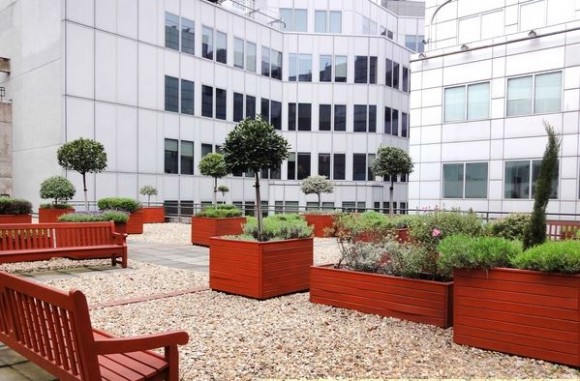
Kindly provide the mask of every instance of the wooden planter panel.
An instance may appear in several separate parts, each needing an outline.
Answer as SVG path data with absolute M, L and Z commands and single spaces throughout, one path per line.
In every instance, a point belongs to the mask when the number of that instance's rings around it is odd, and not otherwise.
M 161 207 L 142 207 L 143 215 L 143 222 L 146 223 L 164 223 L 165 221 L 165 211 L 164 207 L 160 206 Z
M 24 223 L 32 223 L 32 216 L 29 214 L 25 215 L 0 215 L 0 224 L 5 224 Z
M 39 212 L 38 223 L 47 223 L 58 222 L 58 218 L 62 215 L 75 212 L 75 210 L 71 208 L 72 209 L 61 209 L 43 208 L 39 208 Z
M 324 229 L 328 228 L 332 228 L 334 224 L 334 215 L 314 214 L 305 214 L 304 217 L 308 225 L 314 225 L 313 233 L 314 237 L 325 237 Z
M 127 233 L 128 234 L 143 234 L 143 225 L 144 221 L 143 216 L 143 212 L 140 208 L 137 211 L 130 213 L 129 218 L 126 225 Z
M 453 282 L 438 282 L 398 277 L 340 269 L 336 269 L 330 266 L 315 266 L 311 268 L 310 301 L 314 303 L 318 303 L 370 313 L 438 326 L 445 328 L 452 326 Z
M 246 217 L 215 218 L 200 217 L 192 217 L 191 222 L 191 240 L 192 244 L 203 246 L 210 246 L 210 237 L 229 235 L 238 235 L 242 233 L 242 226 L 246 221 Z
M 456 343 L 575 366 L 580 366 L 580 275 L 555 274 L 511 269 L 491 269 L 487 273 L 482 270 L 455 270 L 454 275 L 455 284 L 454 339 Z
M 259 242 L 232 240 L 217 238 L 210 238 L 210 288 L 212 289 L 259 299 L 265 299 L 301 291 L 309 290 L 309 270 L 313 262 L 313 239 L 309 238 L 281 241 Z

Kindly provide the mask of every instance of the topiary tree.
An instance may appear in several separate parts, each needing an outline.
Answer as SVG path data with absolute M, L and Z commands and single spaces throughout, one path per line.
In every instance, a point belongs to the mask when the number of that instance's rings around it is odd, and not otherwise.
M 107 156 L 103 146 L 100 142 L 90 139 L 79 138 L 64 144 L 57 150 L 57 156 L 59 165 L 68 170 L 70 169 L 79 172 L 83 178 L 83 187 L 85 207 L 88 212 L 88 205 L 86 179 L 86 173 L 101 173 L 107 166 Z
M 217 184 L 218 178 L 221 178 L 225 176 L 229 173 L 226 166 L 225 160 L 223 155 L 219 153 L 210 153 L 202 158 L 198 166 L 199 170 L 202 175 L 212 177 L 214 180 L 213 195 L 212 202 L 215 208 L 217 204 L 217 190 L 218 192 Z
M 527 229 L 525 233 L 523 243 L 525 249 L 544 243 L 546 240 L 546 210 L 552 190 L 552 180 L 556 175 L 558 171 L 558 157 L 561 143 L 561 139 L 556 133 L 553 127 L 544 121 L 545 130 L 548 136 L 548 140 L 540 167 L 535 189 L 533 212 Z
M 40 197 L 43 199 L 54 199 L 52 204 L 56 209 L 60 206 L 66 205 L 67 200 L 69 200 L 73 198 L 76 192 L 74 185 L 66 178 L 62 176 L 53 176 L 46 179 L 41 183 L 40 192 Z
M 157 188 L 153 186 L 149 185 L 144 185 L 146 186 L 141 187 L 139 192 L 140 192 L 141 195 L 147 196 L 147 204 L 149 207 L 150 203 L 150 197 L 152 196 L 156 196 L 158 193 Z
M 318 198 L 318 209 L 321 209 L 321 193 L 327 193 L 329 194 L 333 192 L 333 186 L 332 181 L 328 180 L 326 176 L 317 175 L 313 175 L 308 177 L 302 181 L 301 188 L 302 192 L 306 195 L 311 194 L 316 194 Z
M 222 193 L 222 196 L 224 200 L 224 204 L 225 202 L 225 195 L 228 191 L 229 193 L 229 187 L 225 185 L 221 185 L 217 187 L 218 191 Z
M 389 214 L 393 216 L 393 199 L 394 181 L 397 175 L 403 175 L 408 176 L 413 170 L 414 165 L 408 153 L 402 148 L 383 146 L 378 149 L 376 158 L 371 167 L 372 173 L 376 176 L 383 176 L 385 180 L 390 179 L 389 196 Z
M 256 198 L 255 203 L 257 216 L 258 232 L 258 239 L 263 240 L 262 234 L 263 232 L 259 178 L 259 174 L 262 169 L 269 169 L 276 170 L 280 168 L 282 161 L 288 158 L 290 147 L 286 139 L 279 134 L 270 123 L 264 120 L 259 115 L 255 117 L 249 117 L 241 121 L 228 135 L 222 149 L 228 172 L 232 173 L 253 171 L 255 175 L 255 194 Z

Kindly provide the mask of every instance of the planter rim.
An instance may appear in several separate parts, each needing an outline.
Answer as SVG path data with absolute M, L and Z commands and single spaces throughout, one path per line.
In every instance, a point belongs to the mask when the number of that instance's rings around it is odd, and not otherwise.
M 213 220 L 218 219 L 222 220 L 223 219 L 243 219 L 247 218 L 245 216 L 231 217 L 213 217 L 197 216 L 193 216 L 190 218 L 201 219 L 209 219 Z
M 452 285 L 454 281 L 438 281 L 407 277 L 367 272 L 360 271 L 347 269 L 343 268 L 335 268 L 333 263 L 329 263 L 331 264 L 315 265 L 310 266 L 313 269 L 321 269 L 331 271 L 337 271 L 353 273 L 362 274 L 375 277 L 384 277 L 400 279 L 404 281 L 422 282 L 422 283 L 442 285 Z
M 521 273 L 539 275 L 545 275 L 565 277 L 574 278 L 580 278 L 580 273 L 573 274 L 571 273 L 546 272 L 545 271 L 533 270 L 522 269 L 499 267 L 495 267 L 487 270 L 482 268 L 466 268 L 454 269 L 454 271 L 467 271 L 465 272 L 473 271 L 484 271 L 482 272 L 490 271 L 494 271 L 514 273 Z
M 241 240 L 222 238 L 224 236 L 217 236 L 213 237 L 210 237 L 210 240 L 219 240 L 232 242 L 238 242 L 241 244 L 275 244 L 283 242 L 292 242 L 296 241 L 313 240 L 313 237 L 297 238 L 294 239 L 278 240 L 267 241 L 263 242 L 251 240 Z

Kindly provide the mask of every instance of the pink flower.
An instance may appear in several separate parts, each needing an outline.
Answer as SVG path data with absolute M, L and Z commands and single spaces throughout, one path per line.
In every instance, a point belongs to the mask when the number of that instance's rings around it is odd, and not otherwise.
M 437 237 L 441 236 L 441 231 L 439 229 L 435 228 L 432 231 L 432 237 Z

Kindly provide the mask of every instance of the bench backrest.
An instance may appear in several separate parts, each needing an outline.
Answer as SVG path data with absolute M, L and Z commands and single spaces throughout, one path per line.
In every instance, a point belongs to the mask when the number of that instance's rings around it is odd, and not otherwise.
M 547 238 L 553 240 L 572 239 L 576 239 L 576 233 L 580 228 L 580 221 L 571 221 L 551 220 L 546 221 L 547 229 Z
M 111 221 L 106 222 L 82 223 L 59 223 L 55 225 L 56 247 L 94 246 L 109 244 L 113 242 L 114 223 Z
M 54 232 L 52 228 L 44 226 L 37 226 L 30 224 L 17 224 L 13 225 L 0 225 L 0 250 L 11 250 L 34 249 L 50 248 L 55 246 Z
M 66 292 L 0 271 L 0 341 L 11 347 L 62 380 L 101 380 L 97 357 L 94 351 L 94 341 L 87 302 L 83 293 L 77 290 Z

